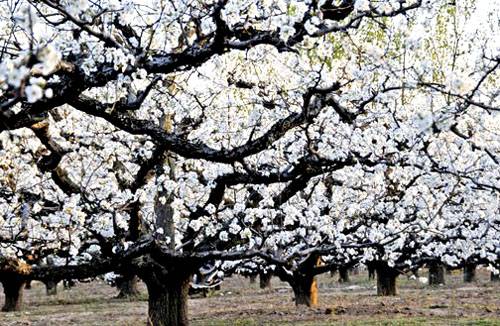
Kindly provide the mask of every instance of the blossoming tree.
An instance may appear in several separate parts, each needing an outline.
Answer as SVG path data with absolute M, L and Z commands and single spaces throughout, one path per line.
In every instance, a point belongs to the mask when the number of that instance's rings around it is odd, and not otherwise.
M 499 55 L 493 44 L 498 31 L 488 16 L 495 8 L 485 9 L 465 0 L 450 4 L 439 1 L 346 1 L 230 0 L 210 1 L 86 1 L 37 0 L 0 3 L 2 31 L 0 129 L 7 138 L 20 132 L 22 137 L 7 141 L 3 152 L 12 156 L 30 149 L 36 153 L 16 158 L 1 178 L 13 197 L 1 199 L 5 228 L 27 231 L 28 239 L 7 232 L 3 256 L 21 242 L 29 249 L 40 234 L 51 234 L 43 240 L 67 248 L 72 262 L 57 260 L 57 266 L 29 265 L 23 275 L 36 279 L 99 274 L 110 271 L 134 273 L 145 281 L 149 295 L 149 322 L 154 325 L 187 325 L 187 295 L 191 275 L 209 260 L 242 260 L 253 257 L 282 261 L 282 246 L 287 244 L 291 257 L 333 256 L 337 253 L 355 255 L 359 249 L 364 261 L 383 261 L 392 269 L 406 254 L 397 251 L 409 247 L 418 258 L 435 248 L 454 253 L 471 242 L 486 241 L 491 251 L 480 255 L 490 259 L 497 249 L 498 206 L 487 205 L 489 199 L 498 201 L 498 117 L 492 113 L 498 108 L 497 87 Z M 19 167 L 33 179 L 23 180 L 21 188 L 32 188 L 29 200 L 8 178 Z M 441 238 L 428 236 L 436 229 L 447 234 L 462 232 L 450 248 L 438 246 Z M 463 199 L 482 208 L 479 214 L 454 203 Z M 471 224 L 459 224 L 456 213 L 470 214 Z M 29 207 L 29 227 L 23 226 L 23 210 L 18 205 Z M 51 202 L 61 203 L 51 214 L 43 209 Z M 424 242 L 412 247 L 412 231 Z M 357 227 L 343 235 L 346 225 Z M 485 22 L 471 26 L 478 16 Z

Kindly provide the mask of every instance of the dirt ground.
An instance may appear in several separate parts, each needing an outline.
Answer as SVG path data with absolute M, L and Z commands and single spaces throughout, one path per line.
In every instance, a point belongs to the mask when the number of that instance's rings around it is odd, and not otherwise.
M 250 284 L 249 280 L 241 277 L 228 278 L 224 283 L 222 290 L 207 298 L 191 298 L 189 304 L 191 325 L 455 325 L 500 325 L 500 282 L 494 283 L 489 282 L 489 273 L 481 269 L 478 273 L 478 282 L 471 284 L 461 283 L 461 275 L 458 271 L 446 276 L 448 284 L 434 289 L 401 275 L 398 281 L 400 292 L 398 297 L 376 297 L 375 281 L 369 281 L 365 273 L 351 276 L 352 282 L 348 284 L 339 284 L 336 277 L 327 274 L 319 277 L 319 305 L 315 308 L 295 308 L 291 288 L 274 277 L 271 289 L 260 290 L 257 284 Z M 43 284 L 35 282 L 31 290 L 25 290 L 25 311 L 14 313 L 0 313 L 0 325 L 51 325 L 145 325 L 147 307 L 145 287 L 141 285 L 143 295 L 139 300 L 133 301 L 115 299 L 116 289 L 109 287 L 99 280 L 89 283 L 81 283 L 69 290 L 63 290 L 60 284 L 57 296 L 46 297 Z

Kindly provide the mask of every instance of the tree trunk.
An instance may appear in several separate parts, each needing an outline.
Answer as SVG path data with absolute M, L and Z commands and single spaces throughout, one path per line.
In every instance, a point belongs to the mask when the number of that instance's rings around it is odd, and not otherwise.
M 377 275 L 377 294 L 380 296 L 393 296 L 397 295 L 397 286 L 396 284 L 398 273 L 397 271 L 390 267 L 385 263 L 379 263 L 376 269 Z
M 369 280 L 373 280 L 375 277 L 375 268 L 372 264 L 368 264 L 367 267 L 368 272 L 368 276 Z
M 26 281 L 25 285 L 25 289 L 29 289 L 28 290 L 32 288 L 31 283 L 33 281 L 29 280 L 27 281 Z
M 117 288 L 118 288 L 120 292 L 117 296 L 117 298 L 134 298 L 139 296 L 140 292 L 138 288 L 138 277 L 135 275 L 123 275 L 119 277 L 118 277 L 116 281 Z
M 13 311 L 17 311 L 21 310 L 22 306 L 23 291 L 25 284 L 25 280 L 21 277 L 16 275 L 2 279 L 2 283 L 4 290 L 5 298 L 5 302 L 2 311 L 7 312 Z
M 499 282 L 500 280 L 500 274 L 496 274 L 493 272 L 491 272 L 490 275 L 490 281 L 493 282 Z
M 317 273 L 316 266 L 320 266 L 321 262 L 321 258 L 316 255 L 311 255 L 304 260 L 303 260 L 298 269 L 294 271 L 288 270 L 284 267 L 278 265 L 274 271 L 275 274 L 283 281 L 287 282 L 292 287 L 294 294 L 294 300 L 297 306 L 301 305 L 305 305 L 310 307 L 318 305 L 318 288 L 315 276 Z
M 63 280 L 63 288 L 66 290 L 68 290 L 75 286 L 76 282 L 74 280 L 70 279 L 65 279 L 67 280 Z
M 339 270 L 339 283 L 348 283 L 350 282 L 349 273 L 349 269 L 345 267 L 340 267 Z
M 259 274 L 259 285 L 261 289 L 270 288 L 271 288 L 271 286 L 272 272 L 269 271 L 266 273 L 262 271 L 260 271 Z
M 250 284 L 255 284 L 256 282 L 257 275 L 255 274 L 251 274 L 249 278 L 250 278 Z
M 148 325 L 153 326 L 183 326 L 188 325 L 188 294 L 190 285 L 191 275 L 174 275 L 161 282 L 145 279 L 148 290 L 149 297 L 148 302 Z
M 318 301 L 318 294 L 317 283 L 315 277 L 296 277 L 294 281 L 292 286 L 294 293 L 295 305 L 305 305 L 309 307 L 317 305 Z
M 46 290 L 46 294 L 49 296 L 58 294 L 57 293 L 57 282 L 55 281 L 50 280 L 45 282 Z
M 172 204 L 174 200 L 174 196 L 171 192 L 171 189 L 166 189 L 162 188 L 162 190 L 156 194 L 154 205 L 154 210 L 156 217 L 155 223 L 157 229 L 163 229 L 163 235 L 161 236 L 164 240 L 169 239 L 168 245 L 171 250 L 175 250 L 175 232 L 174 211 Z M 175 172 L 176 168 L 175 160 L 173 156 L 166 153 L 163 154 L 165 160 L 169 167 L 169 176 L 171 180 L 175 180 L 176 176 Z M 172 124 L 172 116 L 168 115 L 165 115 L 162 122 L 163 126 L 167 132 L 171 132 Z M 162 174 L 165 172 L 163 166 L 157 166 L 157 176 Z M 161 200 L 162 197 L 165 200 Z
M 473 264 L 468 264 L 464 266 L 463 273 L 463 278 L 464 282 L 468 283 L 476 281 L 476 266 Z
M 434 286 L 440 285 L 441 284 L 445 285 L 445 277 L 444 279 L 445 270 L 444 266 L 441 263 L 437 262 L 432 262 L 428 264 L 429 274 L 429 285 Z

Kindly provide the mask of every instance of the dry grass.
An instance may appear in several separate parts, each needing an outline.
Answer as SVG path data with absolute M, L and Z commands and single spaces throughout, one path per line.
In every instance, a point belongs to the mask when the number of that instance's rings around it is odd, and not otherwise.
M 399 278 L 400 295 L 396 297 L 375 297 L 374 281 L 368 281 L 365 274 L 353 276 L 351 284 L 341 285 L 328 275 L 322 275 L 319 280 L 320 288 L 320 302 L 317 308 L 295 308 L 291 291 L 286 284 L 273 279 L 273 289 L 260 290 L 257 284 L 250 284 L 248 280 L 238 277 L 228 279 L 224 284 L 222 291 L 209 298 L 192 298 L 189 303 L 190 317 L 192 325 L 394 325 L 500 325 L 500 285 L 489 283 L 487 271 L 480 271 L 478 283 L 464 285 L 460 279 L 461 275 L 457 272 L 447 276 L 448 285 L 434 289 L 429 288 L 403 276 Z M 70 290 L 59 289 L 59 293 L 52 297 L 46 297 L 43 285 L 35 282 L 32 289 L 25 291 L 25 311 L 17 313 L 0 313 L 0 325 L 145 325 L 147 306 L 145 290 L 143 286 L 144 297 L 140 300 L 132 301 L 114 299 L 117 290 L 97 281 L 86 284 L 79 284 Z

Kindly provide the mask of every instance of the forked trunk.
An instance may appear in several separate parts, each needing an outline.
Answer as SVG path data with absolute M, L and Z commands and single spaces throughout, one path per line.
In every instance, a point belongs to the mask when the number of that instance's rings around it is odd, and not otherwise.
M 377 277 L 377 294 L 380 296 L 393 296 L 397 295 L 397 277 L 399 273 L 394 269 L 390 267 L 385 263 L 381 263 L 376 267 Z
M 305 305 L 309 307 L 317 305 L 318 301 L 318 294 L 317 283 L 315 277 L 296 277 L 293 285 L 292 286 L 294 293 L 295 304 L 298 306 L 301 305 Z
M 269 270 L 266 274 L 266 272 L 261 271 L 260 273 L 259 271 L 259 285 L 261 289 L 270 288 L 271 288 L 271 284 L 272 274 Z
M 476 265 L 472 264 L 468 264 L 464 266 L 463 274 L 463 278 L 464 282 L 468 283 L 476 281 Z
M 124 275 L 119 277 L 116 281 L 117 288 L 118 288 L 120 292 L 117 296 L 117 298 L 134 298 L 139 296 L 140 292 L 138 288 L 138 277 L 135 275 Z
M 183 326 L 188 325 L 188 294 L 190 285 L 191 275 L 175 275 L 166 279 L 162 282 L 150 280 L 145 280 L 147 287 L 149 296 L 148 303 L 148 325 L 153 326 Z
M 281 280 L 288 283 L 292 287 L 294 294 L 294 300 L 297 306 L 301 305 L 305 305 L 310 307 L 318 305 L 318 288 L 315 276 L 317 273 L 316 267 L 321 266 L 321 260 L 319 256 L 315 255 L 311 255 L 304 260 L 296 271 L 291 271 L 282 266 L 277 266 L 274 272 Z
M 5 299 L 4 305 L 2 309 L 3 312 L 17 311 L 21 310 L 22 306 L 23 291 L 25 284 L 25 280 L 21 277 L 16 275 L 14 276 L 7 277 L 2 280 L 2 284 L 4 289 Z
M 429 285 L 434 286 L 445 284 L 445 277 L 444 279 L 445 270 L 444 266 L 441 263 L 437 262 L 432 262 L 428 264 L 429 274 Z
M 46 290 L 46 294 L 49 296 L 58 294 L 57 293 L 57 282 L 55 281 L 50 280 L 45 282 Z

